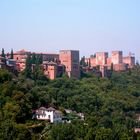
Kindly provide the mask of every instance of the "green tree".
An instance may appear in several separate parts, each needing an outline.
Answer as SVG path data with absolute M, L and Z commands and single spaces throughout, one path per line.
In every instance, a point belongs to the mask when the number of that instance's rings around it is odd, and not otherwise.
M 36 64 L 36 61 L 37 57 L 36 59 L 37 56 L 34 52 L 32 55 L 32 64 Z
M 27 78 L 31 78 L 32 70 L 32 61 L 31 63 L 32 59 L 31 61 L 31 55 L 29 53 L 26 59 L 26 62 L 25 75 Z
M 38 54 L 37 57 L 36 64 L 42 64 L 43 62 L 43 54 Z
M 54 125 L 51 130 L 50 135 L 51 136 L 51 140 L 74 140 L 75 138 L 75 130 L 73 125 L 71 124 L 61 124 L 59 125 Z
M 1 52 L 2 61 L 5 65 L 6 63 L 6 57 L 5 52 L 3 47 L 2 50 L 2 54 Z
M 11 59 L 13 59 L 14 56 L 13 49 L 11 49 L 10 58 Z
M 3 140 L 12 140 L 14 138 L 15 132 L 14 126 L 13 122 L 9 119 L 7 119 L 0 122 L 0 139 Z
M 96 133 L 95 140 L 114 140 L 112 136 L 112 130 L 109 128 L 98 128 L 96 131 Z
M 6 57 L 5 52 L 3 47 L 2 50 L 1 56 L 4 58 Z
M 7 81 L 11 81 L 12 79 L 12 77 L 11 72 L 10 74 L 7 70 L 3 69 L 0 69 L 0 83 L 6 82 Z
M 88 65 L 86 63 L 85 60 L 85 56 L 83 56 L 80 61 L 80 65 L 84 67 Z
M 41 53 L 40 55 L 39 64 L 42 64 L 43 62 L 43 54 Z

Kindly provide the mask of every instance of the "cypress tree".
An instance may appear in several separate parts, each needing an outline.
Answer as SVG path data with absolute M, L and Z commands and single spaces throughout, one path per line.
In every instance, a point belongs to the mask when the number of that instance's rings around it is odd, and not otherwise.
M 37 60 L 36 55 L 34 52 L 32 55 L 32 64 L 36 64 L 36 58 Z
M 43 62 L 43 55 L 41 53 L 39 56 L 39 64 L 42 64 Z
M 11 49 L 10 59 L 13 59 L 14 54 L 13 53 L 13 49 Z
M 31 56 L 29 53 L 26 60 L 25 76 L 28 78 L 31 78 L 32 71 L 32 67 Z
M 4 48 L 2 48 L 2 51 L 1 56 L 5 58 L 6 56 L 4 50 Z
M 84 67 L 87 66 L 91 65 L 87 62 L 86 64 L 85 60 L 85 56 L 83 56 L 80 61 L 80 65 Z
M 2 48 L 1 58 L 2 57 L 3 57 L 2 60 L 3 63 L 6 64 L 6 56 L 4 50 L 4 48 Z
M 36 64 L 38 64 L 38 65 L 43 63 L 43 55 L 42 54 L 38 54 L 36 57 Z

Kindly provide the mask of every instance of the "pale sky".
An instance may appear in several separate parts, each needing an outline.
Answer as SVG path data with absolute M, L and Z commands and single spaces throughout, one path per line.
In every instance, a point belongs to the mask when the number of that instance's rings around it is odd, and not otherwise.
M 58 53 L 62 49 L 73 49 L 80 50 L 80 55 L 83 56 L 83 55 L 88 56 L 96 52 L 105 51 L 120 50 L 124 51 L 124 54 L 131 52 L 135 53 L 137 59 L 140 61 L 140 54 L 139 56 L 140 48 L 140 0 L 0 0 L 0 49 L 3 48 L 7 51 L 10 51 L 12 47 L 16 51 L 21 49 L 25 49 L 30 51 L 45 52 L 51 52 Z

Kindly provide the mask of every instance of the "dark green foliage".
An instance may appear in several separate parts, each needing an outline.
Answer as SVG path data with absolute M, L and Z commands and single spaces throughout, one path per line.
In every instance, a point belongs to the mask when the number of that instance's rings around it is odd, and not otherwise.
M 89 65 L 85 63 L 85 56 L 83 56 L 80 61 L 80 65 L 83 67 L 87 66 Z
M 9 120 L 4 120 L 0 125 L 0 139 L 3 140 L 31 140 L 31 135 L 29 131 L 27 129 L 25 125 L 23 125 L 15 124 L 13 121 Z
M 41 54 L 37 54 L 33 53 L 32 56 L 32 60 L 31 58 L 32 64 L 34 64 L 39 65 L 43 63 L 43 55 Z
M 25 77 L 28 78 L 35 80 L 47 80 L 47 79 L 44 75 L 43 70 L 41 66 L 41 65 L 43 62 L 43 58 L 42 54 L 37 54 L 33 53 L 32 56 L 30 53 L 27 57 L 26 62 L 26 68 L 24 72 Z
M 6 57 L 5 52 L 3 47 L 2 50 L 1 56 L 4 58 Z
M 32 63 L 31 56 L 30 53 L 27 57 L 26 62 L 25 74 L 26 78 L 31 78 L 32 68 Z
M 2 60 L 1 60 L 5 65 L 6 63 L 6 57 L 5 52 L 3 47 L 2 50 L 1 54 Z
M 54 140 L 70 140 L 75 139 L 75 135 L 73 125 L 69 124 L 64 124 L 60 125 L 54 125 L 51 131 L 51 139 Z
M 11 59 L 13 59 L 14 55 L 13 53 L 13 49 L 11 49 L 10 58 Z
M 12 75 L 6 70 L 0 69 L 0 83 L 2 83 L 8 81 L 12 79 Z
M 5 140 L 33 139 L 34 140 L 38 139 L 45 140 L 126 140 L 130 140 L 139 137 L 134 134 L 132 130 L 136 127 L 140 127 L 140 122 L 135 120 L 135 115 L 140 112 L 140 67 L 136 66 L 135 68 L 130 71 L 123 72 L 119 73 L 112 73 L 112 75 L 109 79 L 92 76 L 85 77 L 80 80 L 64 78 L 59 78 L 55 80 L 51 81 L 39 78 L 41 74 L 35 73 L 31 73 L 31 79 L 27 79 L 23 77 L 19 77 L 13 81 L 10 73 L 4 70 L 0 70 L 0 139 Z M 44 107 L 52 106 L 62 111 L 66 115 L 64 108 L 71 109 L 75 111 L 85 113 L 85 120 L 83 121 L 75 119 L 75 117 L 72 113 L 66 116 L 72 119 L 72 124 L 49 124 L 45 122 L 43 126 L 39 124 L 43 122 L 32 120 L 32 115 L 31 111 L 40 107 L 41 106 L 46 106 Z M 35 76 L 33 79 L 33 75 Z
M 37 58 L 36 59 L 36 54 L 34 52 L 32 55 L 32 64 L 36 64 Z
M 43 55 L 41 54 L 39 54 L 38 59 L 38 64 L 42 64 L 43 62 Z

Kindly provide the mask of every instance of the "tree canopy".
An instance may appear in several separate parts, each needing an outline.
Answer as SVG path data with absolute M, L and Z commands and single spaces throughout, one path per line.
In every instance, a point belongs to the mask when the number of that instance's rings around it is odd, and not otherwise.
M 5 70 L 0 69 L 0 139 L 5 140 L 9 139 L 12 140 L 19 139 L 24 140 L 28 139 L 37 140 L 39 139 L 44 140 L 115 140 L 133 139 L 140 136 L 134 134 L 133 128 L 140 127 L 139 121 L 136 121 L 136 114 L 140 113 L 140 68 L 138 65 L 133 69 L 128 71 L 122 72 L 113 72 L 111 78 L 102 78 L 91 75 L 91 76 L 77 80 L 78 79 L 69 79 L 65 77 L 59 78 L 52 81 L 46 80 L 42 80 L 36 77 L 36 80 L 20 76 L 15 78 L 12 74 Z M 46 122 L 44 123 L 36 120 L 32 120 L 32 111 L 40 107 L 41 106 L 52 106 L 56 108 L 61 110 L 65 109 L 70 109 L 77 112 L 81 112 L 85 114 L 85 121 L 74 120 L 69 124 L 49 124 Z M 28 60 L 27 66 L 31 64 Z M 34 125 L 34 128 L 30 127 Z M 40 124 L 39 126 L 36 124 Z

